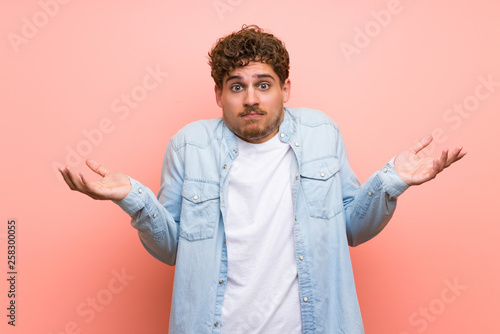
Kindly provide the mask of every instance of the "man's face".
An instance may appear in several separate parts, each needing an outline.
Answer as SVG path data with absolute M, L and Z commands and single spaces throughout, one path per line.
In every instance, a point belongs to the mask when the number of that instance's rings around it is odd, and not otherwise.
M 277 133 L 284 116 L 284 103 L 288 101 L 290 92 L 290 81 L 288 78 L 281 88 L 279 78 L 270 65 L 259 62 L 250 62 L 247 66 L 235 68 L 223 78 L 223 85 L 222 89 L 215 87 L 217 105 L 223 109 L 223 120 L 230 130 L 243 140 L 252 143 L 262 143 L 268 141 Z

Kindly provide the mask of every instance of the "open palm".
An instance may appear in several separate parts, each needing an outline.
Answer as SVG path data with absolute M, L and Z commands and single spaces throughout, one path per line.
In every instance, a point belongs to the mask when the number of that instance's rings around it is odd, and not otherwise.
M 121 200 L 127 196 L 131 189 L 131 184 L 128 176 L 124 174 L 108 170 L 94 160 L 87 160 L 86 163 L 91 170 L 103 177 L 102 180 L 91 182 L 81 173 L 78 175 L 68 167 L 58 169 L 71 190 L 78 191 L 87 195 L 96 200 L 112 200 L 117 201 Z
M 418 185 L 433 179 L 439 173 L 445 168 L 464 157 L 467 152 L 462 152 L 462 148 L 458 147 L 453 150 L 451 154 L 449 154 L 447 149 L 442 152 L 440 157 L 436 159 L 424 156 L 419 152 L 430 144 L 433 140 L 432 136 L 426 136 L 413 146 L 397 155 L 394 161 L 394 168 L 405 183 L 409 185 Z

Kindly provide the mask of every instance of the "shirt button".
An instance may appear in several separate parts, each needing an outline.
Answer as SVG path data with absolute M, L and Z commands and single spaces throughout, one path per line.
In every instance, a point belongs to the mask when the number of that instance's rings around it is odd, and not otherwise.
M 239 152 L 237 150 L 233 150 L 233 153 L 236 154 Z
M 308 300 L 307 296 L 306 298 L 305 296 L 303 299 L 304 302 L 307 302 Z
M 299 176 L 297 174 L 295 177 L 295 180 L 298 180 L 299 178 Z
M 194 195 L 193 198 L 193 200 L 198 200 L 199 197 L 196 195 Z
M 217 323 L 216 321 L 214 324 L 215 327 L 218 327 L 219 325 L 218 321 Z
M 299 258 L 302 262 L 303 259 L 303 256 L 301 256 L 303 255 L 299 256 Z
M 372 192 L 368 192 L 368 195 L 371 196 L 372 196 Z
M 300 144 L 297 142 L 296 142 L 293 144 L 297 147 L 299 147 Z
M 226 244 L 226 240 L 223 240 L 223 244 Z
M 297 216 L 296 217 L 295 215 L 294 220 L 297 221 Z
M 325 177 L 325 173 L 321 172 L 323 173 L 320 173 L 321 178 L 322 177 Z
M 142 194 L 143 190 L 142 192 L 142 188 L 139 188 L 138 191 L 139 194 Z
M 153 215 L 153 218 L 156 218 L 157 214 L 155 212 Z
M 383 170 L 383 171 L 385 174 L 388 170 L 386 166 Z
M 282 132 L 280 135 L 281 138 L 284 138 L 285 136 L 284 132 L 283 134 Z
M 223 167 L 223 169 L 226 169 L 227 168 L 227 164 L 224 164 Z
M 219 283 L 219 285 L 223 285 L 224 281 L 222 280 L 220 280 Z

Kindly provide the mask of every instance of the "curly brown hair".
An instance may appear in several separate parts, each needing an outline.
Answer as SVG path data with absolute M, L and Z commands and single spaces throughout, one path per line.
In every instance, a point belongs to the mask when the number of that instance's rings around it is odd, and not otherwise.
M 211 74 L 218 88 L 222 89 L 224 76 L 236 68 L 245 66 L 254 61 L 264 63 L 270 65 L 278 76 L 282 87 L 289 74 L 289 55 L 285 47 L 284 43 L 273 35 L 265 32 L 259 27 L 255 25 L 243 25 L 242 29 L 227 36 L 218 39 L 212 50 L 208 53 L 211 70 Z

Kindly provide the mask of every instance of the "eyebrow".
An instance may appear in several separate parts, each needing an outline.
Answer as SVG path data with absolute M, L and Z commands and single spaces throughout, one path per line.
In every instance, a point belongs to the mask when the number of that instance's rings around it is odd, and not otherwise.
M 273 81 L 275 81 L 274 77 L 272 75 L 268 74 L 257 74 L 257 79 L 268 78 L 272 80 Z M 225 82 L 227 83 L 228 82 L 231 80 L 241 80 L 244 78 L 241 76 L 237 75 L 233 75 L 228 77 Z

